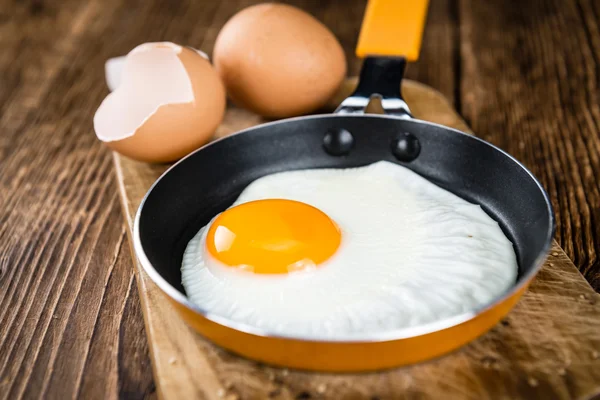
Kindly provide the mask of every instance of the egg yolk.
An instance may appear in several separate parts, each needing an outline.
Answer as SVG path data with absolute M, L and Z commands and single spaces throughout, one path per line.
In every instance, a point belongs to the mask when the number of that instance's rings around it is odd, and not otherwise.
M 283 274 L 315 267 L 327 260 L 335 253 L 341 243 L 341 233 L 336 223 L 320 210 L 302 202 L 282 199 L 269 199 L 249 202 L 231 208 L 225 211 L 216 218 L 207 233 L 206 244 L 209 254 L 226 266 L 247 270 L 261 274 Z

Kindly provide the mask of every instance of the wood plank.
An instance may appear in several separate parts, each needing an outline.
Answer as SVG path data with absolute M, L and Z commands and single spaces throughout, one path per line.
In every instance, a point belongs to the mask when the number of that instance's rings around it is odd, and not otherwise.
M 0 327 L 0 399 L 45 397 L 50 398 L 75 397 L 90 377 L 101 376 L 102 380 L 95 379 L 96 397 L 116 398 L 123 393 L 133 394 L 135 398 L 152 397 L 154 387 L 140 307 L 121 219 L 116 185 L 113 179 L 110 153 L 97 142 L 90 128 L 90 115 L 103 96 L 103 63 L 108 54 L 99 51 L 103 33 L 109 31 L 115 14 L 122 13 L 118 2 L 91 1 L 87 2 L 64 1 L 59 4 L 43 4 L 39 2 L 12 2 L 8 7 L 11 18 L 0 21 L 0 38 L 3 50 L 0 55 Z M 97 347 L 101 342 L 107 346 L 99 357 Z M 0 14 L 7 10 L 3 3 Z
M 478 135 L 517 156 L 541 181 L 549 193 L 556 212 L 557 224 L 556 238 L 569 256 L 596 290 L 600 290 L 600 188 L 598 181 L 600 168 L 600 2 L 591 0 L 564 1 L 558 0 L 524 2 L 512 8 L 501 1 L 460 2 L 460 41 L 462 61 L 461 83 L 462 113 Z
M 421 54 L 418 61 L 408 65 L 406 74 L 407 78 L 429 85 L 443 94 L 451 103 L 456 108 L 460 111 L 459 78 L 457 74 L 460 64 L 459 43 L 458 6 L 456 0 L 435 0 L 430 2 L 426 25 L 422 45 Z M 354 75 L 359 75 L 357 71 Z
M 405 368 L 370 374 L 322 374 L 292 371 L 264 366 L 229 353 L 209 343 L 189 329 L 179 317 L 163 295 L 136 263 L 140 293 L 153 360 L 156 382 L 162 398 L 219 398 L 225 395 L 235 398 L 266 398 L 281 399 L 304 398 L 397 398 L 401 396 L 420 398 L 579 398 L 600 392 L 600 299 L 560 248 L 555 243 L 550 258 L 537 279 L 513 312 L 489 333 L 455 353 L 430 362 Z M 130 229 L 137 206 L 148 188 L 166 167 L 136 162 L 114 154 L 126 219 Z M 465 124 L 440 94 L 421 84 L 407 82 L 403 91 L 416 116 L 465 130 Z M 261 122 L 257 117 L 240 109 L 230 108 L 218 136 Z M 339 100 L 350 91 L 355 81 L 349 81 Z

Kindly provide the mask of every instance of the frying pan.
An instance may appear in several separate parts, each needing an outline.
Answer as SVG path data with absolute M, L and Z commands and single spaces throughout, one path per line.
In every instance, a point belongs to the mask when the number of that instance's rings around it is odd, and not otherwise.
M 302 369 L 326 371 L 365 371 L 399 366 L 432 358 L 453 350 L 481 335 L 495 325 L 513 307 L 543 264 L 549 250 L 554 230 L 553 212 L 548 196 L 536 178 L 520 163 L 508 154 L 489 143 L 460 131 L 413 118 L 399 90 L 407 59 L 399 57 L 366 57 L 355 93 L 343 102 L 335 114 L 306 116 L 268 123 L 245 130 L 209 144 L 180 160 L 156 181 L 141 203 L 134 222 L 134 249 L 144 269 L 153 281 L 166 295 L 187 323 L 207 339 L 231 351 L 270 364 Z M 511 288 L 483 307 L 429 324 L 372 334 L 351 341 L 307 340 L 301 337 L 278 335 L 210 313 L 189 301 L 181 284 L 180 268 L 185 247 L 191 238 L 217 214 L 229 207 L 249 183 L 265 175 L 288 170 L 319 168 L 346 168 L 363 166 L 384 160 L 404 166 L 439 186 L 481 207 L 500 224 L 501 228 L 514 245 L 519 267 L 517 280 Z M 373 96 L 380 97 L 385 115 L 368 115 L 363 111 Z M 365 21 L 374 14 L 372 1 L 368 6 Z M 363 41 L 365 28 L 374 25 L 364 22 L 359 43 Z M 421 37 L 418 27 L 413 34 Z

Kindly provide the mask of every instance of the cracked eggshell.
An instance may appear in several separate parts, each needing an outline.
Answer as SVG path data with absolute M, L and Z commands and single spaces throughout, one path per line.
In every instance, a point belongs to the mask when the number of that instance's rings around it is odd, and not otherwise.
M 98 109 L 94 118 L 94 127 L 98 138 L 115 151 L 138 160 L 152 162 L 167 162 L 179 159 L 209 141 L 223 118 L 226 103 L 224 87 L 218 75 L 203 53 L 167 42 L 159 43 L 148 43 L 138 46 L 125 57 L 109 60 L 106 65 L 107 84 L 114 91 L 107 96 Z

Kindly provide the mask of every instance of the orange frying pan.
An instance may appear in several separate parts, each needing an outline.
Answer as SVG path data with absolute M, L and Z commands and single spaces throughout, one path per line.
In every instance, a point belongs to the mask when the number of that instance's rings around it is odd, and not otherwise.
M 134 224 L 134 249 L 144 269 L 191 327 L 213 342 L 238 354 L 274 365 L 319 371 L 363 371 L 394 367 L 433 358 L 458 348 L 489 330 L 514 306 L 540 268 L 548 253 L 554 230 L 554 218 L 548 196 L 539 183 L 525 167 L 505 152 L 482 140 L 459 131 L 413 118 L 399 91 L 405 60 L 415 60 L 418 56 L 427 5 L 426 0 L 371 0 L 368 4 L 357 50 L 359 56 L 366 56 L 358 88 L 354 94 L 344 101 L 335 114 L 300 117 L 261 125 L 214 142 L 194 152 L 173 166 L 153 185 L 140 206 Z M 498 222 L 515 247 L 519 268 L 517 280 L 511 288 L 483 307 L 429 324 L 370 335 L 351 341 L 333 340 L 323 341 L 273 334 L 212 313 L 189 301 L 181 284 L 181 262 L 185 246 L 196 232 L 216 215 L 229 207 L 247 185 L 259 177 L 279 171 L 312 168 L 346 168 L 367 165 L 380 160 L 386 160 L 406 167 L 465 199 L 477 203 Z M 380 96 L 386 115 L 365 115 L 364 109 L 372 96 Z

